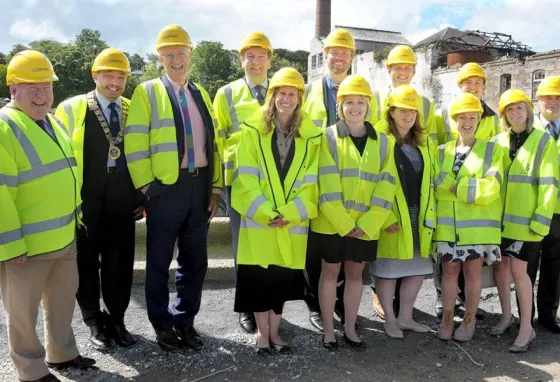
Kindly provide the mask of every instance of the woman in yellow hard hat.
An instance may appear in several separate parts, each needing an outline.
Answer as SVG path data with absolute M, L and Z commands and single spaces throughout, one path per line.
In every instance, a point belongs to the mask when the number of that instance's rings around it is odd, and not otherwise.
M 284 303 L 289 300 L 303 299 L 304 284 L 303 271 L 305 263 L 309 220 L 317 215 L 318 192 L 317 175 L 322 132 L 301 110 L 305 82 L 299 72 L 292 68 L 282 68 L 272 78 L 269 85 L 267 101 L 255 114 L 244 122 L 236 158 L 236 172 L 233 177 L 232 190 L 232 205 L 241 216 L 237 258 L 237 268 L 235 303 L 235 312 L 254 312 L 257 326 L 256 352 L 261 355 L 269 354 L 271 346 L 279 353 L 291 352 L 290 348 L 278 333 Z
M 494 273 L 499 294 L 502 313 L 501 321 L 491 329 L 490 334 L 498 336 L 514 325 L 515 321 L 511 311 L 510 290 L 511 275 L 514 282 L 519 303 L 520 321 L 518 336 L 510 348 L 510 352 L 525 352 L 535 337 L 535 333 L 532 327 L 532 312 L 533 290 L 530 278 L 527 272 L 528 259 L 538 259 L 542 240 L 548 234 L 557 199 L 558 183 L 558 170 L 557 149 L 554 142 L 545 131 L 534 128 L 533 103 L 527 94 L 517 89 L 510 89 L 502 94 L 499 103 L 499 112 L 502 117 L 502 127 L 504 131 L 493 140 L 503 148 L 503 159 L 504 171 L 507 175 L 502 188 L 504 210 L 501 248 L 503 256 L 502 261 L 494 265 Z
M 319 168 L 319 213 L 317 218 L 312 220 L 308 251 L 308 257 L 323 258 L 319 286 L 319 298 L 324 325 L 323 346 L 330 350 L 338 348 L 333 325 L 337 280 L 343 262 L 345 278 L 344 302 L 344 339 L 354 350 L 364 350 L 366 346 L 357 335 L 355 329 L 356 318 L 362 294 L 362 273 L 364 264 L 375 260 L 378 240 L 381 228 L 390 213 L 395 193 L 396 168 L 393 157 L 393 142 L 384 134 L 375 131 L 368 121 L 372 94 L 369 83 L 361 76 L 351 75 L 341 82 L 337 95 L 337 108 L 340 121 L 327 128 L 323 136 Z
M 437 214 L 434 255 L 437 261 L 442 263 L 443 269 L 442 286 L 443 312 L 442 323 L 438 332 L 438 338 L 445 340 L 469 341 L 475 333 L 476 319 L 475 315 L 480 301 L 482 264 L 486 261 L 488 265 L 500 260 L 501 226 L 502 205 L 501 200 L 501 182 L 503 178 L 502 150 L 496 144 L 474 137 L 483 111 L 482 105 L 477 97 L 470 93 L 461 93 L 452 102 L 450 113 L 458 128 L 458 139 L 447 143 L 439 149 L 439 173 L 435 182 L 437 203 Z M 458 278 L 462 268 L 465 277 L 466 309 L 464 318 L 459 328 L 454 331 L 454 311 L 458 288 Z
M 412 315 L 413 306 L 425 276 L 433 273 L 433 264 L 430 257 L 432 237 L 435 226 L 435 200 L 433 179 L 436 173 L 437 154 L 435 145 L 428 136 L 420 121 L 419 111 L 420 107 L 420 96 L 411 85 L 401 85 L 394 90 L 389 99 L 385 118 L 376 124 L 376 130 L 388 133 L 396 141 L 394 156 L 398 171 L 396 196 L 393 205 L 392 212 L 386 222 L 380 236 L 376 262 L 370 265 L 370 273 L 376 277 L 376 289 L 385 313 L 385 333 L 392 338 L 403 338 L 403 329 L 418 332 L 429 332 L 431 327 L 415 322 Z M 399 295 L 399 311 L 397 320 L 393 308 L 397 279 L 401 280 Z

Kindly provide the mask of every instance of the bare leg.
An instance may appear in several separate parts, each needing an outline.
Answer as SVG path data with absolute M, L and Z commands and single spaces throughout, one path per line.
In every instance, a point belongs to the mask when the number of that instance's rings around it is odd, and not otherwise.
M 443 271 L 441 284 L 443 305 L 443 309 L 453 311 L 454 309 L 458 291 L 458 277 L 461 270 L 461 263 L 444 262 L 442 263 Z
M 276 345 L 286 345 L 286 342 L 282 340 L 282 339 L 279 335 L 279 328 L 282 316 L 281 314 L 277 314 L 272 310 L 268 311 L 269 339 Z
M 377 293 L 385 314 L 385 325 L 384 323 L 385 332 L 391 337 L 396 338 L 400 338 L 403 336 L 402 332 L 398 326 L 393 307 L 393 304 L 396 286 L 396 280 L 392 279 L 376 278 L 376 287 Z
M 504 330 L 509 324 L 512 318 L 511 305 L 511 294 L 510 290 L 511 274 L 511 262 L 509 256 L 502 256 L 502 260 L 499 262 L 494 264 L 494 276 L 496 281 L 500 302 L 502 314 L 499 323 L 493 328 L 496 330 Z
M 520 327 L 519 332 L 514 344 L 519 345 L 525 345 L 529 340 L 533 331 L 532 322 L 532 312 L 533 290 L 530 278 L 527 272 L 527 262 L 513 258 L 511 261 L 511 269 L 515 284 L 516 292 L 519 302 Z
M 257 347 L 269 347 L 269 312 L 273 311 L 267 311 L 265 312 L 256 312 L 254 313 L 257 326 Z
M 430 328 L 428 326 L 422 325 L 414 321 L 412 313 L 415 301 L 424 280 L 424 276 L 412 276 L 403 278 L 400 290 L 400 304 L 399 315 L 397 321 L 398 325 L 401 330 L 411 330 L 423 332 L 429 332 Z
M 344 293 L 345 321 L 345 325 L 344 327 L 346 336 L 352 341 L 359 342 L 360 340 L 356 333 L 355 329 L 356 319 L 361 299 L 363 286 L 362 283 L 362 275 L 364 264 L 363 262 L 345 261 L 344 267 L 346 279 Z
M 481 283 L 482 282 L 481 278 L 483 259 L 477 259 L 464 262 L 463 267 L 463 271 L 465 278 L 465 288 L 466 300 L 465 307 L 467 312 L 476 312 L 480 303 L 481 291 L 482 288 Z
M 334 325 L 333 318 L 336 299 L 337 279 L 340 271 L 341 263 L 328 263 L 322 260 L 322 268 L 319 283 L 319 300 L 324 328 L 324 342 L 335 342 Z

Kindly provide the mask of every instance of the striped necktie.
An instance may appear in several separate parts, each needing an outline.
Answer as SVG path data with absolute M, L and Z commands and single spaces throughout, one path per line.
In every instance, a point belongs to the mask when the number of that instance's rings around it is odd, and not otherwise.
M 265 99 L 262 93 L 262 92 L 264 88 L 262 85 L 256 85 L 254 88 L 255 93 L 256 91 L 256 99 L 258 102 L 260 106 L 264 105 Z
M 188 171 L 193 174 L 195 169 L 194 165 L 195 161 L 194 142 L 190 117 L 190 115 L 188 110 L 187 99 L 185 91 L 182 87 L 179 92 L 181 109 L 183 118 L 186 137 L 187 146 L 185 150 L 187 154 L 188 164 Z
M 558 134 L 555 127 L 556 127 L 554 122 L 550 122 L 546 127 L 546 129 L 550 136 L 556 141 L 558 140 Z

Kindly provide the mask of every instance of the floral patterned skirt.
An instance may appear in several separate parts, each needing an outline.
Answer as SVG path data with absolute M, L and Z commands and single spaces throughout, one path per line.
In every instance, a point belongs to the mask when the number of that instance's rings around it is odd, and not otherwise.
M 488 266 L 489 265 L 501 261 L 501 255 L 500 246 L 495 244 L 467 245 L 456 245 L 456 243 L 448 242 L 436 242 L 434 245 L 434 251 L 433 256 L 435 261 L 443 263 L 446 262 L 460 262 L 462 263 L 471 260 L 484 259 Z

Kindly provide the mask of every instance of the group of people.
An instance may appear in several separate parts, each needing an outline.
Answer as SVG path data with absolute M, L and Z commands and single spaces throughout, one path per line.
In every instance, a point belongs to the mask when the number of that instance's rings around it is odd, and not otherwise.
M 259 355 L 291 352 L 292 348 L 278 333 L 285 301 L 305 300 L 312 326 L 323 332 L 323 346 L 332 352 L 340 346 L 334 331 L 335 314 L 344 326 L 344 342 L 356 351 L 367 349 L 355 330 L 362 293 L 363 268 L 368 262 L 375 312 L 383 319 L 387 336 L 400 339 L 405 331 L 428 332 L 431 328 L 414 320 L 413 307 L 425 276 L 433 273 L 437 292 L 436 313 L 442 320 L 438 333 L 440 340 L 469 341 L 475 333 L 483 267 L 492 265 L 503 315 L 490 334 L 499 336 L 515 324 L 510 301 L 510 282 L 515 285 L 520 317 L 518 334 L 509 351 L 524 352 L 535 338 L 533 292 L 536 274 L 541 264 L 537 303 L 538 321 L 552 332 L 559 333 L 560 206 L 556 206 L 559 174 L 560 76 L 548 76 L 539 84 L 537 111 L 526 93 L 512 88 L 500 96 L 498 115 L 482 101 L 488 79 L 481 65 L 466 63 L 458 73 L 459 95 L 437 112 L 434 103 L 410 86 L 417 65 L 413 50 L 406 46 L 393 47 L 386 62 L 391 87 L 373 92 L 366 78 L 348 73 L 357 50 L 350 32 L 337 28 L 323 41 L 327 72 L 323 78 L 307 85 L 295 68 L 282 68 L 268 79 L 273 53 L 271 42 L 262 32 L 252 32 L 242 40 L 239 53 L 246 76 L 220 88 L 213 103 L 205 89 L 188 79 L 193 43 L 181 25 L 168 25 L 157 35 L 156 50 L 165 75 L 138 85 L 131 100 L 122 97 L 131 68 L 124 52 L 110 47 L 99 54 L 91 67 L 95 90 L 63 101 L 52 116 L 54 69 L 48 58 L 36 50 L 16 53 L 7 67 L 7 81 L 13 99 L 0 113 L 0 290 L 6 312 L 10 353 L 21 381 L 59 381 L 48 368 L 90 368 L 96 361 L 79 355 L 70 323 L 76 299 L 91 334 L 88 342 L 99 351 L 136 344 L 124 321 L 131 294 L 135 221 L 146 215 L 147 247 L 145 291 L 147 311 L 159 345 L 165 351 L 202 348 L 203 342 L 194 326 L 207 267 L 207 232 L 223 190 L 227 196 L 234 253 L 236 284 L 234 307 L 243 331 L 257 333 L 255 347 Z M 175 281 L 177 296 L 169 303 L 168 273 L 176 242 L 178 247 Z M 42 300 L 46 332 L 45 350 L 36 334 L 38 307 Z M 457 300 L 465 305 L 465 315 L 457 329 L 454 324 Z

